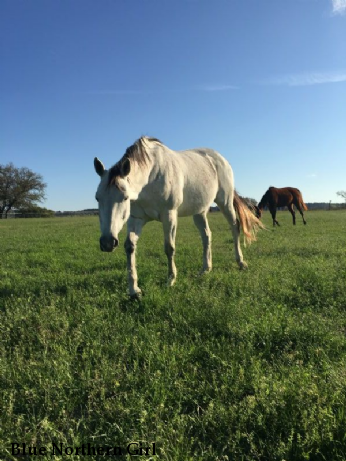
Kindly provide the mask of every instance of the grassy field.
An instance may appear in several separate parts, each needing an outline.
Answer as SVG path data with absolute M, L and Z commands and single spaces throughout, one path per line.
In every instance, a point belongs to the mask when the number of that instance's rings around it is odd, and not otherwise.
M 52 442 L 74 450 L 72 455 L 58 455 L 52 459 L 81 459 L 75 448 L 89 443 L 96 447 L 122 447 L 123 456 L 114 459 L 131 459 L 124 448 L 132 441 L 142 441 L 144 446 L 155 441 L 156 455 L 140 457 L 146 459 L 183 461 L 250 460 L 346 460 L 346 212 L 306 212 L 308 224 L 304 227 L 299 216 L 295 228 L 287 211 L 279 213 L 280 228 L 272 228 L 268 213 L 263 217 L 269 231 L 262 231 L 254 244 L 243 251 L 250 270 L 240 273 L 235 262 L 231 234 L 222 214 L 210 214 L 210 223 L 213 234 L 213 272 L 203 277 L 198 276 L 202 263 L 202 249 L 200 239 L 191 219 L 179 219 L 176 262 L 178 270 L 177 285 L 170 289 L 165 288 L 167 271 L 161 226 L 152 222 L 144 230 L 138 246 L 139 284 L 145 294 L 140 302 L 128 299 L 123 232 L 120 249 L 112 254 L 101 253 L 98 246 L 99 228 L 97 217 L 14 220 L 0 220 L 0 460 L 12 460 L 11 442 L 47 448 L 47 454 L 29 459 L 49 459 Z M 84 459 L 103 459 L 100 454 Z

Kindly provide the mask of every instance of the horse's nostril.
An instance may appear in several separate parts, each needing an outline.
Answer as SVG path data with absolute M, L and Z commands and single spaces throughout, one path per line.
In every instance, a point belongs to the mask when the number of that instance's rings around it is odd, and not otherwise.
M 118 240 L 111 236 L 112 237 L 106 236 L 102 236 L 100 239 L 100 248 L 101 250 L 106 252 L 110 252 L 115 248 L 118 246 Z

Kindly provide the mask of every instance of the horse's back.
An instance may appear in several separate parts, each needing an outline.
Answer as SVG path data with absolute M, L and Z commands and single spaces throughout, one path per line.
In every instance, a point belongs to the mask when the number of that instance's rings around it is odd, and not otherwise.
M 290 197 L 291 198 L 293 203 L 296 202 L 298 202 L 302 199 L 302 195 L 299 189 L 291 187 L 285 187 L 287 188 L 282 188 L 283 191 L 285 191 L 286 195 Z
M 220 205 L 226 204 L 227 202 L 233 203 L 234 187 L 234 180 L 232 167 L 228 161 L 217 151 L 207 148 L 203 148 L 199 149 L 193 149 L 190 151 L 183 151 L 188 152 L 192 159 L 199 155 L 202 156 L 211 167 L 214 172 L 200 184 L 206 190 L 212 191 L 211 199 Z
M 176 152 L 175 154 L 183 179 L 182 188 L 183 200 L 178 210 L 179 216 L 186 216 L 200 213 L 207 210 L 213 202 L 217 193 L 218 187 L 218 174 L 216 165 L 218 160 L 219 154 L 211 149 L 203 148 Z
M 171 209 L 177 210 L 179 216 L 188 216 L 202 213 L 208 211 L 212 203 L 218 199 L 226 201 L 233 197 L 233 174 L 230 164 L 217 152 L 208 148 L 199 148 L 181 151 L 175 151 L 161 145 L 155 149 L 155 157 L 150 182 L 142 189 L 135 207 L 143 208 L 145 214 L 156 220 L 164 210 Z
M 280 188 L 270 187 L 269 190 L 275 190 L 280 194 L 287 194 L 288 192 L 292 194 L 293 195 L 301 195 L 301 193 L 299 189 L 292 187 L 286 187 Z
M 288 187 L 287 188 L 292 194 L 292 195 L 296 197 L 300 197 L 302 195 L 300 190 L 296 188 Z
M 301 193 L 299 189 L 291 187 L 277 188 L 272 186 L 267 191 L 268 195 L 268 199 L 274 204 L 279 207 L 288 205 L 296 201 L 301 199 Z

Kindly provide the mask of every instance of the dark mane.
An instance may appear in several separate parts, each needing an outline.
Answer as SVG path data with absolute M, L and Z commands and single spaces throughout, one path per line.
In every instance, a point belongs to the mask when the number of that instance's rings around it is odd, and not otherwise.
M 143 136 L 134 142 L 135 143 L 128 147 L 125 152 L 123 156 L 115 165 L 110 168 L 109 172 L 108 181 L 108 185 L 114 182 L 115 178 L 121 176 L 121 167 L 123 163 L 127 159 L 129 159 L 131 163 L 136 163 L 141 166 L 141 165 L 146 166 L 148 159 L 148 154 L 145 148 L 145 141 L 154 142 L 162 144 L 160 140 L 156 138 L 152 137 Z
M 273 187 L 270 187 L 265 193 L 262 197 L 259 203 L 258 202 L 258 207 L 260 208 L 264 208 L 266 205 L 268 201 L 268 196 L 270 193 L 270 189 Z

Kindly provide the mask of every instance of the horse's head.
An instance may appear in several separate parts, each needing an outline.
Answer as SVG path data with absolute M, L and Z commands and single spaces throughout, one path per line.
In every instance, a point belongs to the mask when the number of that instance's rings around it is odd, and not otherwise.
M 260 219 L 262 215 L 262 210 L 263 212 L 262 208 L 259 208 L 259 207 L 255 205 L 254 208 L 256 217 L 259 219 Z
M 101 233 L 100 242 L 100 248 L 102 251 L 111 252 L 119 245 L 118 236 L 123 227 L 130 215 L 130 200 L 133 194 L 129 185 L 128 176 L 130 172 L 130 160 L 126 158 L 107 171 L 102 163 L 98 158 L 94 158 L 94 168 L 101 179 L 95 197 L 98 202 Z

